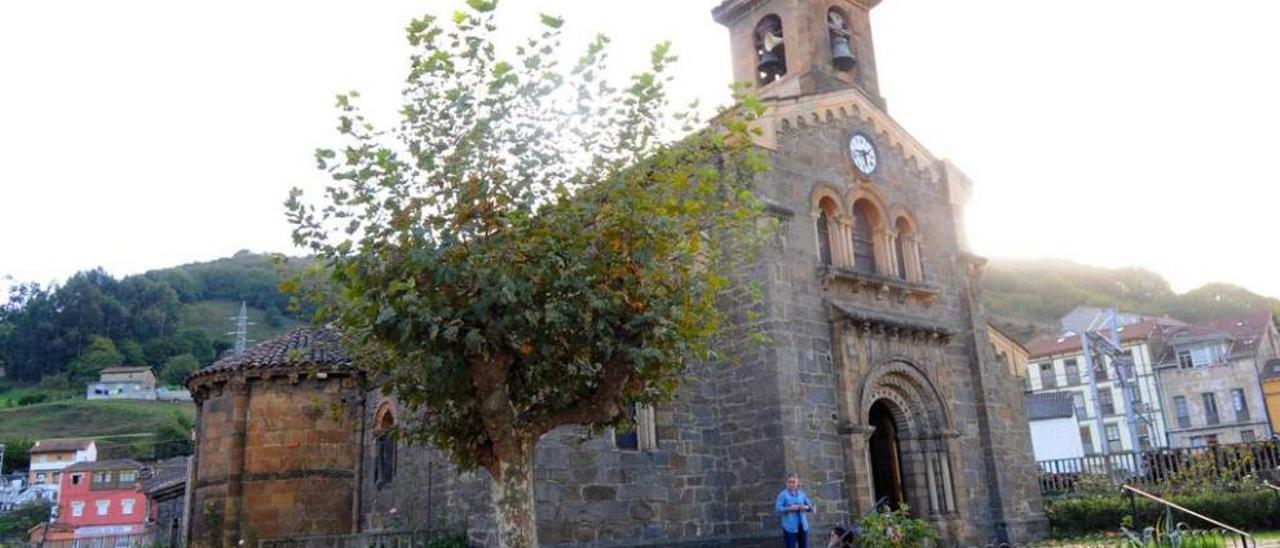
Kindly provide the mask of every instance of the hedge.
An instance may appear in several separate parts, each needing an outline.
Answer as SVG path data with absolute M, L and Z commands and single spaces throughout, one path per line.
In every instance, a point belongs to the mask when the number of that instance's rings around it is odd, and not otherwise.
M 1248 531 L 1280 527 L 1280 497 L 1269 491 L 1250 491 L 1246 492 L 1208 492 L 1186 495 L 1173 495 L 1168 498 L 1171 502 L 1236 528 Z M 1051 533 L 1057 539 L 1119 530 L 1122 520 L 1132 515 L 1129 498 L 1118 495 L 1087 495 L 1046 501 L 1046 513 L 1050 521 Z M 1164 506 L 1138 495 L 1137 500 L 1138 519 L 1135 524 L 1138 529 L 1153 525 L 1165 515 Z M 1207 529 L 1215 527 L 1187 514 L 1174 510 L 1174 522 L 1185 522 L 1195 529 Z

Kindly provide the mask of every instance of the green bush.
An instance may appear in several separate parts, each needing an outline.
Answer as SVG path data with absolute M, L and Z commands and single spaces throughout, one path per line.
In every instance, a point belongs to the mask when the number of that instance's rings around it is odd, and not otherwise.
M 468 545 L 465 536 L 461 535 L 456 535 L 433 540 L 426 544 L 426 548 L 467 548 Z
M 1203 491 L 1198 493 L 1170 495 L 1168 499 L 1174 503 L 1237 528 L 1248 530 L 1280 527 L 1280 506 L 1276 495 L 1268 491 L 1224 492 Z M 1052 535 L 1057 538 L 1071 537 L 1118 530 L 1122 522 L 1132 515 L 1130 500 L 1118 494 L 1108 495 L 1088 495 L 1047 501 L 1046 508 Z M 1164 506 L 1138 496 L 1136 502 L 1138 518 L 1134 525 L 1137 530 L 1154 524 L 1165 515 Z M 1174 510 L 1174 522 L 1184 522 L 1195 529 L 1207 529 L 1215 527 L 1192 516 Z
M 936 538 L 939 534 L 928 522 L 910 517 L 909 510 L 905 506 L 898 510 L 886 513 L 873 513 L 863 518 L 860 523 L 862 530 L 858 540 L 858 546 L 865 548 L 888 548 L 925 546 L 928 541 Z

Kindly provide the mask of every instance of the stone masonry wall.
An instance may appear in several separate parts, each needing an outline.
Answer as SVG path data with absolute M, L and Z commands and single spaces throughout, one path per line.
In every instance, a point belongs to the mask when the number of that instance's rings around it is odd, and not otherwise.
M 303 378 L 232 379 L 234 387 L 218 382 L 198 408 L 199 430 L 192 512 L 193 544 L 208 546 L 233 544 L 242 539 L 263 539 L 322 534 L 351 533 L 355 469 L 357 453 L 355 379 L 345 378 L 311 379 Z

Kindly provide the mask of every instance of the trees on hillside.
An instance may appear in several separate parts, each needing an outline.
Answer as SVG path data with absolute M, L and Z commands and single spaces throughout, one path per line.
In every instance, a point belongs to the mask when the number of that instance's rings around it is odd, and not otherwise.
M 11 289 L 7 304 L 0 295 L 0 363 L 5 363 L 8 377 L 30 384 L 46 377 L 66 373 L 81 383 L 102 367 L 101 353 L 86 357 L 96 336 L 110 342 L 122 359 L 108 361 L 131 365 L 148 365 L 158 370 L 169 358 L 189 353 L 205 366 L 231 345 L 223 328 L 214 332 L 182 324 L 182 306 L 202 300 L 245 301 L 267 313 L 263 323 L 278 328 L 288 312 L 290 297 L 277 290 L 281 280 L 306 261 L 281 265 L 273 257 L 242 252 L 233 257 L 116 279 L 100 269 L 77 273 L 62 284 L 48 287 L 23 283 Z M 219 317 L 216 321 L 229 323 L 229 317 Z
M 602 425 L 621 422 L 627 403 L 651 404 L 672 397 L 687 363 L 715 358 L 710 339 L 726 323 L 722 311 L 733 271 L 751 259 L 762 225 L 751 185 L 762 161 L 750 151 L 747 108 L 722 114 L 717 127 L 667 143 L 678 119 L 668 118 L 665 69 L 673 59 L 664 44 L 653 51 L 651 69 L 616 89 L 603 79 L 606 39 L 595 40 L 574 67 L 558 66 L 560 20 L 544 17 L 545 32 L 517 47 L 515 59 L 500 61 L 495 52 L 494 2 L 475 0 L 446 27 L 429 17 L 411 22 L 407 37 L 415 49 L 399 125 L 385 133 L 374 128 L 356 106 L 356 93 L 339 96 L 339 127 L 347 146 L 316 151 L 317 162 L 333 179 L 320 206 L 307 203 L 296 189 L 287 205 L 296 243 L 311 249 L 326 267 L 337 291 L 327 310 L 349 334 L 361 363 L 423 422 L 404 427 L 403 437 L 445 448 L 463 467 L 483 467 L 492 475 L 501 546 L 535 546 L 531 458 L 538 437 L 564 424 Z

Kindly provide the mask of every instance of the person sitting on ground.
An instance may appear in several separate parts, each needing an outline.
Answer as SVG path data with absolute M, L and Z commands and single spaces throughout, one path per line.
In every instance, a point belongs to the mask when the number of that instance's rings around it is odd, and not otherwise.
M 855 546 L 856 538 L 854 529 L 847 529 L 841 526 L 837 526 L 832 528 L 830 533 L 827 548 L 851 548 Z

